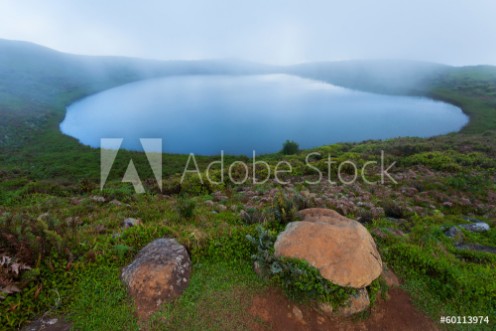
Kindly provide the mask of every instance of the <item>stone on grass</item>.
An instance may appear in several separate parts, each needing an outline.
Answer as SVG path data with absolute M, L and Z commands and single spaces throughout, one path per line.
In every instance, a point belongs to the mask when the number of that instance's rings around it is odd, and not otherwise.
M 485 232 L 490 230 L 490 226 L 487 223 L 483 222 L 476 222 L 478 223 L 464 224 L 460 225 L 460 226 L 469 231 L 474 232 Z
M 102 196 L 91 196 L 90 199 L 95 202 L 103 203 L 107 200 Z
M 123 226 L 124 228 L 128 228 L 140 225 L 141 223 L 142 222 L 138 219 L 132 218 L 126 218 L 123 222 Z
M 143 248 L 138 254 L 134 261 L 123 269 L 121 277 L 136 305 L 138 316 L 141 319 L 145 319 L 158 309 L 163 302 L 169 302 L 179 297 L 186 288 L 188 284 L 191 270 L 191 260 L 184 246 L 180 245 L 175 239 L 168 239 L 162 238 L 154 241 Z
M 276 256 L 294 258 L 305 260 L 311 265 L 319 270 L 321 275 L 334 284 L 345 287 L 362 288 L 370 285 L 372 281 L 379 277 L 382 271 L 382 261 L 372 237 L 366 228 L 358 222 L 347 218 L 332 210 L 319 208 L 305 209 L 299 213 L 303 221 L 289 223 L 284 231 L 280 233 L 274 246 Z

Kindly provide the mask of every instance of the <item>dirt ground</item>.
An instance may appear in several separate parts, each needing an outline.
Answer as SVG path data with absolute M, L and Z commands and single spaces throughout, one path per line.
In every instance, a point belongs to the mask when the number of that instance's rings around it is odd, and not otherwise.
M 399 288 L 390 288 L 388 294 L 390 299 L 386 300 L 379 299 L 367 318 L 361 319 L 356 317 L 344 318 L 330 318 L 323 315 L 313 308 L 305 305 L 297 305 L 286 298 L 280 289 L 271 288 L 261 293 L 251 295 L 243 292 L 229 293 L 241 301 L 246 308 L 242 314 L 226 315 L 227 311 L 219 311 L 210 307 L 206 311 L 212 315 L 206 318 L 214 324 L 205 329 L 232 330 L 233 324 L 225 325 L 219 324 L 219 321 L 237 320 L 236 327 L 243 330 L 248 329 L 255 331 L 264 331 L 268 330 L 281 331 L 369 331 L 434 331 L 438 329 L 435 323 L 414 307 L 408 295 Z M 24 331 L 70 331 L 71 325 L 62 319 L 39 319 L 22 329 Z M 199 314 L 204 310 L 200 309 Z
M 249 312 L 263 322 L 252 327 L 257 331 L 261 330 L 300 331 L 320 330 L 353 331 L 429 331 L 438 330 L 434 322 L 416 309 L 413 305 L 408 295 L 402 290 L 398 288 L 389 290 L 389 299 L 385 301 L 380 299 L 372 310 L 369 317 L 363 320 L 359 320 L 351 318 L 333 318 L 325 317 L 312 308 L 297 306 L 289 301 L 280 291 L 274 290 L 268 291 L 262 295 L 255 296 Z

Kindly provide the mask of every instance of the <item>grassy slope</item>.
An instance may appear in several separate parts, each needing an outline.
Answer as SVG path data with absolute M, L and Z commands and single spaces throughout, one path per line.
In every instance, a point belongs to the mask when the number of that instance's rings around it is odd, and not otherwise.
M 250 268 L 249 251 L 241 236 L 232 236 L 237 232 L 251 231 L 238 212 L 252 203 L 230 186 L 207 187 L 193 181 L 181 186 L 174 184 L 177 178 L 168 177 L 165 181 L 169 198 L 156 193 L 135 196 L 128 185 L 122 185 L 115 180 L 124 170 L 131 154 L 140 172 L 152 179 L 143 154 L 120 151 L 116 169 L 105 192 L 98 191 L 99 151 L 81 145 L 57 131 L 67 104 L 96 91 L 135 80 L 167 74 L 199 72 L 212 74 L 212 63 L 166 63 L 117 58 L 95 58 L 66 55 L 24 43 L 0 42 L 0 176 L 0 234 L 15 240 L 3 241 L 0 250 L 30 265 L 34 270 L 12 278 L 24 286 L 23 292 L 0 302 L 0 328 L 17 326 L 31 318 L 50 309 L 64 313 L 81 329 L 137 329 L 136 320 L 128 314 L 132 309 L 118 278 L 119 269 L 131 260 L 138 249 L 154 238 L 167 234 L 177 237 L 194 252 L 195 266 L 192 282 L 183 299 L 160 313 L 152 328 L 168 327 L 194 330 L 206 325 L 214 329 L 232 329 L 229 318 L 244 326 L 243 306 L 226 293 L 236 289 L 247 295 L 268 284 L 255 278 Z M 420 306 L 436 319 L 442 314 L 494 314 L 496 293 L 491 281 L 495 275 L 496 260 L 486 253 L 464 254 L 442 235 L 442 227 L 463 222 L 462 215 L 469 215 L 494 220 L 494 175 L 496 151 L 493 134 L 478 134 L 496 128 L 494 108 L 496 74 L 494 67 L 455 68 L 425 64 L 406 71 L 404 63 L 380 63 L 375 70 L 369 63 L 308 65 L 284 69 L 302 76 L 325 80 L 339 85 L 384 93 L 428 95 L 460 105 L 472 120 L 463 131 L 472 135 L 451 135 L 429 139 L 397 139 L 389 141 L 325 146 L 315 150 L 345 159 L 366 160 L 382 149 L 399 161 L 399 173 L 406 175 L 416 167 L 424 167 L 435 175 L 407 180 L 384 194 L 367 186 L 359 189 L 370 190 L 373 206 L 388 206 L 388 200 L 400 204 L 407 223 L 397 222 L 382 215 L 374 216 L 368 227 L 389 233 L 386 237 L 376 239 L 387 262 L 406 280 L 405 287 L 411 291 Z M 234 73 L 266 72 L 270 69 L 234 64 L 215 63 L 215 72 Z M 185 165 L 185 156 L 165 155 L 165 176 L 173 175 Z M 204 204 L 217 189 L 229 196 L 225 211 Z M 489 233 L 478 235 L 465 234 L 467 241 L 496 246 L 495 227 Z M 292 179 L 297 183 L 307 171 L 302 165 L 305 155 L 284 157 L 296 166 L 298 175 Z M 118 206 L 93 202 L 88 196 L 101 193 L 109 200 L 116 198 L 130 205 Z M 418 201 L 401 193 L 404 187 L 415 187 L 426 194 L 428 201 Z M 267 219 L 277 223 L 273 208 L 277 201 L 269 200 L 256 208 L 264 211 Z M 119 228 L 124 217 L 142 218 L 143 226 L 126 230 Z M 185 220 L 180 207 L 183 200 L 192 200 L 196 207 L 192 218 Z M 315 190 L 318 196 L 330 191 L 333 195 L 344 194 L 327 188 L 318 189 L 297 184 L 293 191 Z M 347 201 L 364 194 L 354 188 L 343 188 Z M 368 214 L 365 209 L 340 211 L 354 218 Z M 269 194 L 272 185 L 251 188 L 261 196 Z M 212 304 L 219 312 L 220 320 L 216 320 L 207 310 Z M 399 238 L 388 232 L 395 228 L 408 234 Z M 217 255 L 234 262 L 219 266 Z M 454 196 L 454 207 L 447 207 L 442 203 Z M 270 154 L 266 159 L 275 162 L 283 156 Z M 325 206 L 339 209 L 341 204 L 328 202 Z M 201 168 L 213 158 L 200 158 Z M 470 309 L 464 304 L 467 297 L 474 303 Z M 228 240 L 230 244 L 216 245 L 216 240 Z M 422 212 L 406 212 L 415 207 L 423 208 Z M 471 199 L 472 204 L 462 205 L 463 198 Z M 391 77 L 382 76 L 385 66 Z M 60 295 L 62 306 L 54 305 Z M 308 201 L 308 205 L 321 205 L 314 201 Z M 222 306 L 222 301 L 230 302 L 231 306 Z M 170 317 L 165 323 L 161 315 Z M 318 159 L 314 166 L 322 166 Z M 195 312 L 203 312 L 193 319 Z

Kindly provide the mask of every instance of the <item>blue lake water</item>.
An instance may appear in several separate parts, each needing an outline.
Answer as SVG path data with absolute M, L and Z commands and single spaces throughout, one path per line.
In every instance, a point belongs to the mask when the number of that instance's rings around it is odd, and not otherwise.
M 132 83 L 105 91 L 81 100 L 68 107 L 66 117 L 60 126 L 63 133 L 76 138 L 84 144 L 99 148 L 101 138 L 125 138 L 121 147 L 132 150 L 142 150 L 139 138 L 163 138 L 163 151 L 171 153 L 192 153 L 204 155 L 220 154 L 221 149 L 227 154 L 240 154 L 251 155 L 253 150 L 260 154 L 279 151 L 286 139 L 297 141 L 302 149 L 340 142 L 353 142 L 371 139 L 382 139 L 403 136 L 414 136 L 427 137 L 457 131 L 469 121 L 458 107 L 445 103 L 417 97 L 389 96 L 355 91 L 312 80 L 286 75 L 278 75 L 228 76 L 202 75 L 169 77 Z

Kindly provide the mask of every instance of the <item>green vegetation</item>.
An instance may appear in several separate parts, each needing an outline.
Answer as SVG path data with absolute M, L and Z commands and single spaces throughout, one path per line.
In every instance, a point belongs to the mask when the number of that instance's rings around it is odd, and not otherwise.
M 290 140 L 286 140 L 284 144 L 281 152 L 285 155 L 289 155 L 296 154 L 299 150 L 299 145 L 295 142 Z
M 104 190 L 99 189 L 99 151 L 81 145 L 75 140 L 60 133 L 58 127 L 67 105 L 84 96 L 110 87 L 145 78 L 189 72 L 205 73 L 212 63 L 167 63 L 71 56 L 26 44 L 0 42 L 0 239 L 0 256 L 9 256 L 11 262 L 0 264 L 0 288 L 11 287 L 13 293 L 0 295 L 0 330 L 17 328 L 40 315 L 64 316 L 80 330 L 137 330 L 139 326 L 119 277 L 120 271 L 140 249 L 155 238 L 174 236 L 191 251 L 194 266 L 190 286 L 179 300 L 163 307 L 150 321 L 149 329 L 209 330 L 244 328 L 259 322 L 247 313 L 253 296 L 276 283 L 294 298 L 304 293 L 339 304 L 343 289 L 334 287 L 323 281 L 313 268 L 294 261 L 275 261 L 270 253 L 270 239 L 261 252 L 245 238 L 259 238 L 256 229 L 261 224 L 273 236 L 287 223 L 295 220 L 297 210 L 310 207 L 327 207 L 364 222 L 375 238 L 385 263 L 399 275 L 418 306 L 436 321 L 443 315 L 490 315 L 491 324 L 478 327 L 481 331 L 494 329 L 496 312 L 496 257 L 490 252 L 465 249 L 456 241 L 462 238 L 464 244 L 496 248 L 496 132 L 496 69 L 492 67 L 457 68 L 426 65 L 417 70 L 415 78 L 393 88 L 371 73 L 361 82 L 344 80 L 357 66 L 320 64 L 317 71 L 305 66 L 286 69 L 304 76 L 330 81 L 340 85 L 385 93 L 425 95 L 461 106 L 472 120 L 461 132 L 428 139 L 410 138 L 335 144 L 310 150 L 321 154 L 309 160 L 313 168 L 306 167 L 304 153 L 280 153 L 259 157 L 273 167 L 280 159 L 289 162 L 294 168 L 288 185 L 278 185 L 270 181 L 263 185 L 210 185 L 190 176 L 181 184 L 180 175 L 188 156 L 164 154 L 164 190 L 159 192 L 145 154 L 120 150 Z M 326 156 L 330 153 L 337 162 L 350 159 L 360 166 L 369 161 L 378 161 L 382 150 L 386 156 L 386 163 L 397 161 L 391 173 L 399 180 L 397 184 L 388 181 L 383 185 L 368 185 L 362 181 L 349 185 L 332 185 L 325 181 L 315 186 L 304 182 L 318 178 L 315 169 L 327 172 Z M 492 227 L 489 232 L 473 233 L 462 229 L 459 237 L 449 238 L 444 234 L 449 227 L 468 222 L 467 217 L 483 220 Z M 144 181 L 147 194 L 135 195 L 132 185 L 119 182 L 131 157 Z M 253 270 L 253 255 L 259 260 L 271 261 L 271 277 L 260 279 Z M 139 226 L 124 228 L 121 223 L 128 216 L 142 220 Z M 381 180 L 377 167 L 369 167 L 367 173 L 368 180 Z M 196 157 L 201 169 L 218 157 Z M 369 290 L 372 301 L 381 287 L 374 282 Z M 224 162 L 229 163 L 240 158 L 227 155 Z M 256 176 L 264 178 L 264 170 L 256 169 Z M 293 283 L 295 273 L 304 277 Z M 232 68 L 225 72 L 242 72 Z M 336 179 L 336 168 L 330 174 Z M 350 168 L 343 175 L 351 176 Z
M 453 241 L 447 238 L 442 231 L 444 225 L 459 221 L 454 218 L 437 215 L 425 218 L 415 217 L 412 222 L 413 226 L 408 237 L 400 237 L 390 234 L 382 238 L 376 237 L 382 255 L 388 263 L 405 281 L 405 287 L 423 308 L 428 310 L 431 316 L 458 315 L 477 315 L 484 311 L 483 316 L 494 316 L 495 310 L 496 287 L 494 281 L 496 262 L 496 256 L 489 253 L 463 250 L 456 248 Z M 480 234 L 471 234 L 473 240 L 477 242 L 487 242 L 494 246 L 496 230 L 492 228 L 488 233 Z M 383 220 L 374 224 L 379 229 L 405 229 L 393 223 Z M 492 330 L 493 323 L 486 328 Z

